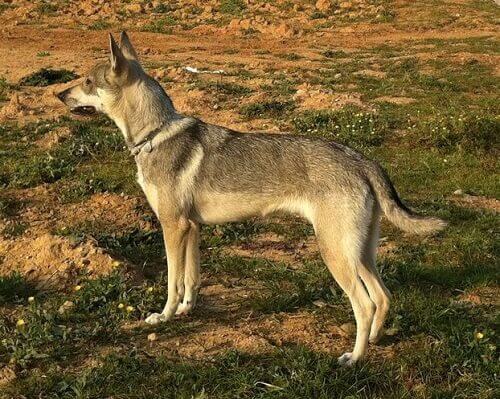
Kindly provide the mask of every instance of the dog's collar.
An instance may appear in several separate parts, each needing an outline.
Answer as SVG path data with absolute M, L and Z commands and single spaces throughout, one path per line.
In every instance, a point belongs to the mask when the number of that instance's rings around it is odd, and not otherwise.
M 143 149 L 148 153 L 149 153 L 153 150 L 153 146 L 152 142 L 155 137 L 166 127 L 167 123 L 165 122 L 158 127 L 153 130 L 147 134 L 145 138 L 138 143 L 129 147 L 130 151 L 133 156 L 137 156 Z

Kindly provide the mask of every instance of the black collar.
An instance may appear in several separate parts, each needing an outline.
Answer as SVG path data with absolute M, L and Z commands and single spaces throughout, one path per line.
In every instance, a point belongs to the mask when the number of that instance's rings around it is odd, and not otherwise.
M 163 122 L 160 126 L 156 128 L 147 134 L 145 138 L 136 144 L 129 146 L 130 152 L 131 150 L 132 155 L 136 156 L 144 149 L 149 154 L 153 149 L 152 142 L 155 137 L 166 127 L 167 123 Z

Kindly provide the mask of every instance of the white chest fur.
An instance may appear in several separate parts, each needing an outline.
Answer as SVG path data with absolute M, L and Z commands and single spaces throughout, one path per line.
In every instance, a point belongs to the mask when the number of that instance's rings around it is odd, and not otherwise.
M 137 164 L 138 171 L 137 174 L 137 181 L 140 186 L 145 194 L 149 204 L 158 218 L 159 196 L 159 192 L 158 188 L 154 184 L 146 182 L 143 175 L 141 168 L 139 164 Z

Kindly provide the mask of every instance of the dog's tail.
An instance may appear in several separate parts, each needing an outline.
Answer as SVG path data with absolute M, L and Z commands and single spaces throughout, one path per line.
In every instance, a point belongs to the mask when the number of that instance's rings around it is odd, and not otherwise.
M 439 231 L 445 228 L 448 223 L 438 218 L 421 216 L 416 214 L 410 209 L 404 205 L 399 197 L 397 192 L 386 172 L 379 164 L 372 163 L 369 168 L 369 180 L 375 193 L 378 202 L 382 210 L 389 221 L 399 228 L 407 232 L 418 234 L 428 234 Z

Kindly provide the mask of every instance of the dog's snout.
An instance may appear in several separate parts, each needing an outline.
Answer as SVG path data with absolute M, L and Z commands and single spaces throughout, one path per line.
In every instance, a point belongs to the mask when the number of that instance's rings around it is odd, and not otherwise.
M 67 96 L 68 92 L 68 90 L 65 90 L 56 94 L 57 98 L 61 101 L 64 102 Z

